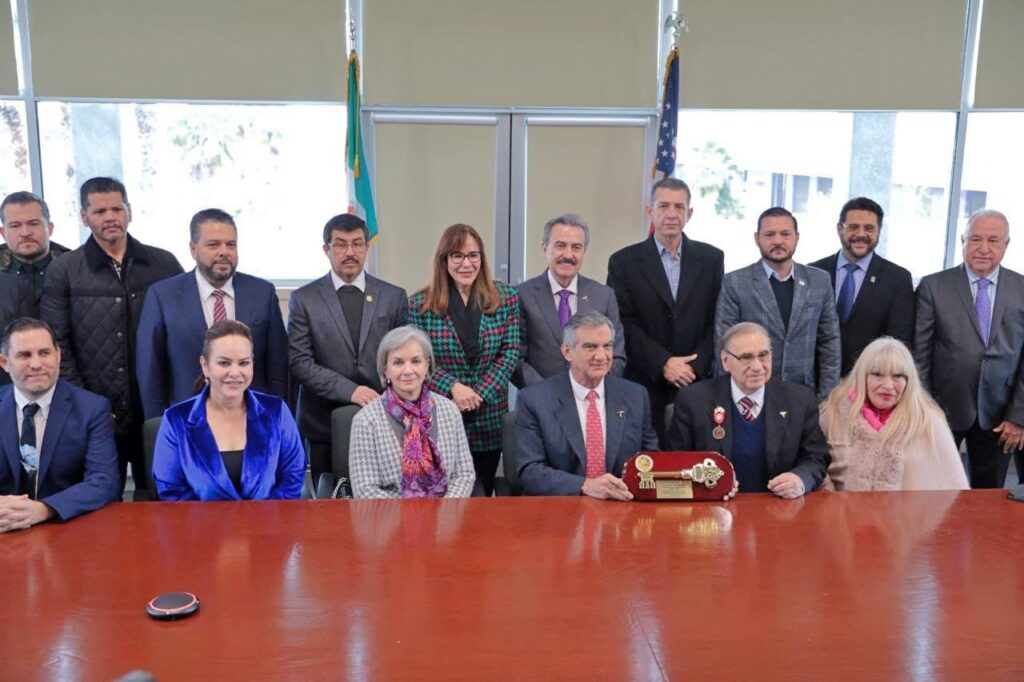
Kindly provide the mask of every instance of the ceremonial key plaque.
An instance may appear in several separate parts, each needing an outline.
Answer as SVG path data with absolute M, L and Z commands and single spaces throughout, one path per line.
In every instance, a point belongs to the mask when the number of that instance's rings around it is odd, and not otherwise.
M 734 486 L 735 474 L 732 465 L 726 458 L 716 452 L 639 452 L 624 464 L 623 479 L 635 499 L 645 501 L 672 500 L 722 500 Z

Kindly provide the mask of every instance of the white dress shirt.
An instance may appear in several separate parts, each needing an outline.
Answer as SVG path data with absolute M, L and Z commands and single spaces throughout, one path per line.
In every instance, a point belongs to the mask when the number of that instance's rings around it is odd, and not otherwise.
M 987 278 L 989 281 L 988 291 L 990 312 L 990 321 L 994 310 L 994 306 L 998 282 L 1000 267 L 997 266 Z M 978 291 L 978 280 L 981 278 L 965 265 L 972 296 L 972 300 L 976 300 Z M 993 326 L 997 322 L 992 319 Z
M 50 408 L 56 386 L 56 382 L 53 387 L 37 400 L 29 400 L 15 385 L 13 389 L 16 405 L 17 431 L 19 442 L 24 420 L 23 408 L 34 401 L 40 408 L 33 417 L 36 434 L 36 449 L 37 457 L 42 451 L 43 438 Z M 41 459 L 37 460 L 41 465 Z
M 733 401 L 736 405 L 738 411 L 742 414 L 744 409 L 738 402 L 744 397 L 749 398 L 753 403 L 751 410 L 754 419 L 756 419 L 764 405 L 765 386 L 762 386 L 751 394 L 746 394 L 735 382 L 735 380 L 731 380 L 731 393 Z
M 207 327 L 213 326 L 215 299 L 213 295 L 216 288 L 202 276 L 197 267 L 195 271 L 200 298 Z M 235 320 L 235 298 L 233 288 L 233 277 L 228 279 L 220 289 L 225 293 L 223 300 L 228 319 Z
M 574 276 L 568 287 L 563 287 L 557 282 L 550 269 L 547 272 L 549 281 L 553 294 L 553 301 L 557 312 L 561 299 L 559 292 L 563 289 L 569 290 L 571 294 L 569 297 L 569 304 L 570 310 L 573 315 L 577 312 L 578 284 L 578 275 Z
M 364 293 L 366 289 L 366 277 L 365 272 L 363 269 L 351 283 L 346 282 L 337 275 L 332 269 L 330 273 L 334 287 L 336 291 L 342 287 L 348 285 L 354 286 Z

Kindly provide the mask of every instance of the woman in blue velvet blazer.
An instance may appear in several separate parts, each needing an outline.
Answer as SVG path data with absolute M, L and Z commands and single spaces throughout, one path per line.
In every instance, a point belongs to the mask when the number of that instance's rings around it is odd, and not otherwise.
M 280 398 L 249 390 L 253 372 L 252 343 L 248 328 L 240 322 L 228 320 L 214 324 L 207 331 L 200 362 L 207 384 L 197 396 L 166 409 L 155 446 L 152 472 L 160 500 L 218 500 L 293 499 L 300 497 L 306 466 L 306 457 L 296 425 L 286 405 Z

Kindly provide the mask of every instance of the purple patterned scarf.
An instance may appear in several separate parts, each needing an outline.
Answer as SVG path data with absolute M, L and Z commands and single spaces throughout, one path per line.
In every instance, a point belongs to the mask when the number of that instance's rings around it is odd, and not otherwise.
M 402 444 L 401 477 L 401 492 L 403 498 L 442 497 L 446 494 L 448 488 L 446 475 L 442 464 L 436 457 L 437 447 L 430 435 L 433 416 L 433 408 L 430 391 L 424 387 L 418 400 L 414 402 L 408 402 L 399 397 L 389 385 L 384 394 L 384 407 L 389 416 L 402 425 L 404 432 Z

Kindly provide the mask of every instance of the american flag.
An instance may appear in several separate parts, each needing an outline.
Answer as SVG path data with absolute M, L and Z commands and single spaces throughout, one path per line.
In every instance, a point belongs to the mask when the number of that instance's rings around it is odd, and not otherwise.
M 676 161 L 676 142 L 678 115 L 676 111 L 679 93 L 679 54 L 677 48 L 673 48 L 666 61 L 658 140 L 654 165 L 652 169 L 652 176 L 656 181 L 671 176 L 675 169 Z

